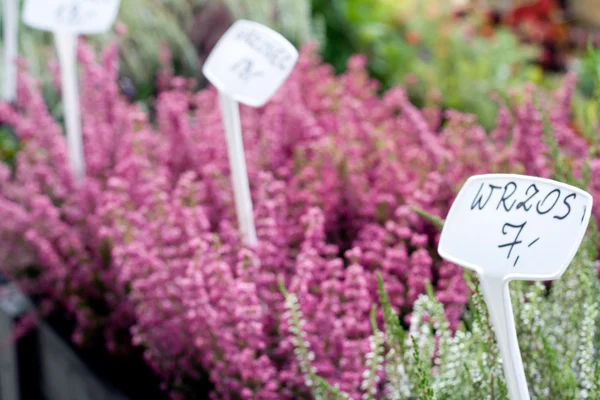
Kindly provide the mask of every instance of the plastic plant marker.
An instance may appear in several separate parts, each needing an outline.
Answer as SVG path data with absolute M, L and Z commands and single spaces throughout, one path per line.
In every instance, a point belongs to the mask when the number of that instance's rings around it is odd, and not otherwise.
M 210 82 L 218 89 L 220 106 L 226 137 L 236 209 L 239 227 L 245 243 L 251 246 L 257 243 L 253 211 L 243 145 L 241 125 L 238 102 L 255 107 L 262 106 L 269 100 L 290 74 L 298 58 L 298 53 L 294 46 L 278 33 L 260 24 L 244 20 L 237 20 L 220 39 L 204 64 L 203 73 Z
M 79 96 L 77 80 L 77 65 L 76 60 L 77 40 L 77 36 L 70 33 L 58 32 L 54 34 L 55 42 L 59 60 L 61 75 L 61 85 L 62 95 L 65 113 L 65 121 L 69 159 L 74 177 L 79 182 L 85 175 L 85 163 L 81 127 Z
M 585 234 L 591 214 L 593 200 L 590 194 L 578 188 L 551 180 L 519 175 L 492 174 L 474 176 L 468 179 L 459 193 L 450 210 L 443 228 L 438 248 L 439 255 L 449 261 L 478 273 L 482 290 L 499 347 L 510 398 L 514 400 L 529 400 L 529 394 L 517 338 L 508 284 L 510 280 L 556 280 L 562 275 L 573 258 Z
M 215 46 L 203 67 L 203 73 L 206 77 L 219 91 L 227 93 L 233 100 L 250 106 L 257 107 L 264 105 L 272 96 L 290 74 L 298 58 L 298 52 L 291 43 L 278 33 L 258 23 L 245 20 L 238 20 L 228 29 Z
M 23 19 L 26 24 L 32 27 L 53 32 L 61 71 L 61 86 L 63 99 L 69 158 L 75 179 L 79 182 L 85 175 L 85 165 L 81 127 L 79 96 L 77 81 L 77 64 L 76 59 L 77 39 L 79 34 L 93 34 L 105 32 L 110 28 L 118 12 L 120 0 L 27 0 L 25 4 Z
M 4 45 L 3 64 L 3 74 L 2 97 L 3 101 L 11 101 L 15 99 L 16 95 L 16 80 L 17 70 L 15 62 L 18 51 L 18 0 L 3 0 L 3 41 Z
M 239 227 L 243 237 L 247 244 L 252 245 L 256 244 L 257 240 L 255 226 L 253 216 L 253 208 L 245 160 L 238 104 L 223 92 L 219 92 L 219 103 L 223 117 L 228 153 L 230 164 L 232 184 L 234 189 L 234 197 Z

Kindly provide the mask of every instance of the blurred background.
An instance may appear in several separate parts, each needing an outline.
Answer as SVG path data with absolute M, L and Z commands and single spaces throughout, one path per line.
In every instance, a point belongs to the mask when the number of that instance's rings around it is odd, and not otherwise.
M 441 101 L 444 107 L 475 113 L 487 129 L 494 125 L 496 107 L 488 100 L 490 93 L 500 97 L 530 81 L 542 86 L 551 87 L 556 84 L 556 77 L 570 70 L 578 71 L 580 93 L 584 96 L 592 96 L 596 66 L 596 48 L 600 43 L 600 0 L 450 0 L 123 0 L 115 28 L 120 34 L 120 82 L 123 93 L 132 100 L 149 104 L 157 89 L 156 81 L 159 68 L 167 66 L 176 74 L 195 78 L 198 87 L 207 85 L 201 73 L 201 65 L 219 38 L 235 19 L 244 18 L 260 22 L 280 32 L 298 47 L 308 42 L 317 42 L 325 62 L 332 64 L 338 73 L 343 71 L 351 54 L 361 53 L 367 56 L 369 72 L 386 88 L 396 84 L 406 85 L 412 101 L 421 106 L 430 101 Z M 29 70 L 43 82 L 45 97 L 54 115 L 60 115 L 60 103 L 53 84 L 55 52 L 50 34 L 21 25 L 19 38 L 20 54 L 28 59 Z M 103 35 L 88 35 L 85 39 L 99 49 L 114 37 L 114 31 Z

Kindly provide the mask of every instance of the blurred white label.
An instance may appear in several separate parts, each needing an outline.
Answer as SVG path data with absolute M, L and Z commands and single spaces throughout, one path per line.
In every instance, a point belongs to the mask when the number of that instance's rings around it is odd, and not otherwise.
M 489 277 L 531 280 L 549 280 L 559 278 L 572 260 L 584 236 L 590 218 L 593 200 L 590 194 L 572 186 L 550 180 L 518 175 L 476 175 L 467 180 L 453 204 L 445 222 L 438 249 L 440 255 L 445 259 Z
M 203 72 L 207 79 L 221 91 L 226 93 L 235 100 L 244 104 L 257 107 L 266 103 L 286 79 L 292 70 L 298 58 L 298 52 L 291 43 L 278 33 L 260 24 L 244 20 L 239 20 L 222 36 L 209 56 L 203 68 Z
M 93 34 L 105 32 L 111 27 L 118 13 L 120 0 L 25 0 L 23 20 L 26 24 L 37 29 L 58 32 L 62 32 L 76 34 Z

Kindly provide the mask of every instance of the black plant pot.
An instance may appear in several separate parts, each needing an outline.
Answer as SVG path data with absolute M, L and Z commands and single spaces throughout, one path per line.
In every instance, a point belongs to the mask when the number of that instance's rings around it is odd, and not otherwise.
M 29 300 L 18 290 L 16 286 L 5 281 L 0 277 L 0 400 L 41 399 L 39 387 L 38 350 L 37 332 L 32 331 L 21 337 L 18 341 L 14 341 L 15 329 L 23 317 L 31 308 Z
M 40 367 L 40 388 L 44 400 L 128 400 L 129 398 L 120 392 L 113 386 L 95 374 L 70 347 L 46 322 L 41 322 L 38 329 Z
M 12 339 L 15 325 L 29 311 L 33 310 L 33 303 L 26 297 L 11 283 L 0 283 L 0 400 L 145 400 L 149 399 L 166 400 L 167 396 L 159 389 L 159 382 L 142 360 L 139 354 L 133 356 L 134 360 L 125 362 L 113 359 L 104 350 L 79 351 L 68 342 L 69 333 L 68 324 L 56 317 L 38 323 L 36 328 L 15 343 Z

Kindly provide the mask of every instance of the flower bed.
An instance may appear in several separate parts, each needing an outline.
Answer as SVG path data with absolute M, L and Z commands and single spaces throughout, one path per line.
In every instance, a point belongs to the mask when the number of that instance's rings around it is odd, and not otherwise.
M 0 165 L 0 254 L 8 273 L 32 293 L 43 298 L 42 313 L 57 306 L 77 323 L 71 339 L 80 346 L 101 342 L 114 356 L 126 356 L 139 349 L 173 398 L 196 398 L 200 376 L 207 370 L 219 398 L 264 399 L 307 398 L 311 397 L 296 356 L 279 282 L 296 294 L 307 324 L 304 328 L 319 375 L 352 395 L 359 395 L 372 329 L 369 317 L 372 305 L 378 301 L 377 274 L 382 275 L 392 308 L 408 323 L 413 305 L 430 280 L 437 299 L 443 304 L 450 328 L 456 329 L 467 302 L 467 289 L 460 268 L 440 260 L 435 251 L 439 234 L 434 226 L 411 211 L 412 206 L 444 217 L 457 189 L 469 175 L 480 172 L 516 172 L 548 177 L 567 166 L 575 176 L 584 175 L 588 143 L 570 127 L 571 77 L 554 96 L 537 96 L 533 88 L 526 89 L 511 107 L 501 106 L 496 129 L 489 134 L 468 115 L 432 107 L 420 110 L 410 103 L 404 90 L 395 87 L 379 98 L 376 83 L 368 78 L 362 57 L 351 58 L 347 72 L 337 77 L 318 58 L 313 47 L 305 47 L 290 79 L 267 106 L 259 109 L 241 108 L 242 123 L 259 243 L 254 249 L 243 246 L 237 234 L 225 143 L 215 89 L 192 93 L 185 79 L 172 78 L 170 88 L 162 92 L 151 115 L 119 96 L 116 67 L 117 46 L 107 48 L 98 64 L 88 47 L 80 46 L 83 130 L 88 176 L 78 185 L 71 178 L 61 129 L 47 111 L 39 91 L 25 74 L 20 74 L 19 99 L 14 105 L 0 104 L 0 123 L 11 126 L 21 140 L 14 170 Z M 559 143 L 563 155 L 549 156 Z M 544 114 L 552 125 L 545 132 Z

